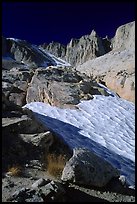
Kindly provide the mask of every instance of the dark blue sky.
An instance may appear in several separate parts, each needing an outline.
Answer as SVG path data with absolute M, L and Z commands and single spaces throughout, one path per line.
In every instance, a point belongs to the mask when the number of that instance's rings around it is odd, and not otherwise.
M 8 37 L 12 37 L 21 39 L 26 40 L 34 44 L 41 44 L 45 42 L 50 43 L 48 42 L 54 41 L 59 42 L 63 44 L 67 44 L 71 38 L 79 38 L 83 35 L 90 34 L 93 28 L 97 32 L 100 37 L 105 37 L 107 34 L 110 38 L 115 35 L 115 31 L 119 26 L 124 24 L 135 20 L 135 1 L 123 2 L 96 2 L 65 2 L 54 2 L 2 2 L 2 32 L 3 36 Z

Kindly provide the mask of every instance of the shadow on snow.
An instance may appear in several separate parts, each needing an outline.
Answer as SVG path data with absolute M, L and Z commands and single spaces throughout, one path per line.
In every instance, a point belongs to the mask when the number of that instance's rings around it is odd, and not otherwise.
M 75 126 L 70 124 L 51 117 L 42 115 L 35 112 L 34 113 L 37 119 L 38 119 L 47 127 L 54 132 L 70 146 L 71 149 L 78 147 L 84 147 L 92 151 L 99 156 L 102 157 L 110 163 L 116 168 L 120 170 L 121 174 L 125 176 L 129 185 L 135 185 L 135 163 L 131 160 L 121 155 L 120 155 L 113 151 L 103 146 L 92 139 L 82 135 L 80 132 L 83 129 L 80 129 Z

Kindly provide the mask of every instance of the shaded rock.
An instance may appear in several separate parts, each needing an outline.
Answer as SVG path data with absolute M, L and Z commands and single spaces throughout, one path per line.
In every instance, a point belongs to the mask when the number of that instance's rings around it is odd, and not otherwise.
M 21 117 L 23 113 L 23 111 L 21 107 L 15 104 L 11 101 L 10 102 L 2 91 L 2 116 L 3 118 L 7 118 L 8 121 L 8 118 L 6 117 L 13 117 L 18 116 L 16 117 Z
M 20 132 L 23 132 L 23 127 L 27 129 L 28 129 L 28 125 L 27 120 L 22 119 L 18 118 L 14 119 L 8 118 L 6 118 L 2 120 L 3 125 L 2 130 L 3 134 L 2 135 L 2 160 L 3 170 L 6 171 L 8 170 L 6 169 L 10 166 L 18 164 L 22 165 L 27 162 L 27 160 L 37 157 L 38 157 L 38 149 L 35 148 L 35 146 L 29 143 L 27 143 L 19 136 Z
M 2 160 L 3 172 L 7 171 L 9 167 L 20 165 L 22 166 L 26 165 L 30 166 L 34 168 L 42 169 L 47 163 L 46 159 L 49 151 L 53 152 L 58 154 L 65 153 L 65 155 L 70 155 L 70 148 L 66 145 L 64 141 L 59 138 L 56 134 L 52 133 L 46 127 L 41 124 L 32 111 L 31 111 L 26 108 L 23 109 L 7 99 L 3 93 L 2 97 L 3 101 L 3 107 L 2 130 Z M 38 161 L 32 163 L 33 160 Z
M 69 182 L 84 185 L 94 186 L 98 187 L 102 187 L 106 185 L 113 177 L 119 177 L 120 175 L 119 171 L 116 169 L 109 163 L 96 155 L 90 151 L 86 149 L 80 148 L 76 148 L 78 149 L 74 149 L 74 152 L 72 157 L 66 164 L 62 173 L 62 175 L 61 180 Z
M 47 67 L 49 65 L 53 65 L 55 64 L 51 57 L 47 55 L 47 56 L 40 51 L 37 47 L 37 46 L 29 44 L 27 41 L 23 40 L 16 39 L 12 38 L 8 38 L 6 39 L 7 47 L 7 52 L 11 58 L 12 58 L 18 62 L 21 62 L 26 65 L 30 65 L 34 67 L 40 66 L 45 63 L 45 66 L 47 63 Z
M 29 117 L 25 112 L 26 110 L 23 111 L 21 107 L 11 102 L 6 98 L 4 94 L 2 96 L 3 101 L 3 105 L 2 132 L 2 161 L 3 171 L 7 171 L 10 166 L 16 166 L 17 164 L 22 165 L 28 161 L 29 160 L 35 158 L 35 159 L 40 158 L 41 153 L 42 149 L 41 144 L 37 141 L 38 146 L 34 145 L 33 142 L 31 142 L 23 137 L 20 136 L 24 135 L 39 134 L 43 135 L 45 131 L 47 133 L 47 129 L 34 118 L 34 116 L 32 117 L 29 110 Z

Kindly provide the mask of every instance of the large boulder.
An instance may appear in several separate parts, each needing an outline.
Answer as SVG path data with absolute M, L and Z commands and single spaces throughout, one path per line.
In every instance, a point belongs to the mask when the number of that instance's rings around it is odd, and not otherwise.
M 116 169 L 109 163 L 105 160 L 101 158 L 92 152 L 86 149 L 82 148 L 77 148 L 75 149 L 74 150 L 73 155 L 70 159 L 66 164 L 62 173 L 62 177 L 61 178 L 63 181 L 77 184 L 84 185 L 92 186 L 101 187 L 105 186 L 112 178 L 119 177 L 120 175 L 119 171 Z
M 70 68 L 56 67 L 48 67 L 47 69 L 39 68 L 36 71 L 33 77 L 32 78 L 31 82 L 27 91 L 26 102 L 28 103 L 36 101 L 44 102 L 48 103 L 52 105 L 61 106 L 67 104 L 71 104 L 75 105 L 79 103 L 81 99 L 92 99 L 93 95 L 93 94 L 97 94 L 110 95 L 94 81 L 89 77 L 87 77 L 81 74 Z

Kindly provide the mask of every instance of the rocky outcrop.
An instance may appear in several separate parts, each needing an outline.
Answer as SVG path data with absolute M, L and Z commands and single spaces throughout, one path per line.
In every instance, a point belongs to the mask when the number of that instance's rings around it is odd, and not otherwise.
M 75 105 L 79 103 L 81 99 L 92 99 L 94 93 L 95 94 L 100 94 L 108 96 L 109 94 L 94 81 L 89 77 L 85 77 L 84 75 L 80 74 L 72 69 L 64 68 L 60 67 L 49 67 L 46 69 L 40 68 L 36 70 L 35 74 L 32 79 L 28 89 L 27 92 L 26 102 L 28 103 L 32 102 L 37 101 L 48 103 L 52 105 L 58 106 L 69 105 Z
M 23 106 L 27 103 L 35 101 L 45 102 L 54 105 L 60 106 L 68 104 L 77 105 L 81 99 L 91 99 L 93 94 L 100 94 L 108 96 L 109 94 L 94 81 L 91 78 L 79 73 L 71 67 L 58 66 L 50 66 L 46 68 L 45 67 L 33 68 L 34 67 L 29 68 L 22 65 L 13 64 L 9 62 L 10 66 L 6 63 L 2 73 L 2 90 L 8 100 L 16 104 L 16 105 Z
M 135 102 L 135 22 L 131 22 L 122 26 L 117 29 L 116 34 L 113 40 L 113 50 L 107 54 L 92 60 L 90 60 L 76 67 L 76 71 L 77 70 L 90 76 L 91 75 L 99 81 L 103 81 L 108 88 L 114 91 L 121 97 L 125 99 L 130 101 Z
M 61 179 L 64 181 L 65 181 L 78 184 L 91 186 L 102 187 L 106 185 L 111 179 L 115 177 L 119 177 L 120 175 L 119 171 L 116 169 L 109 163 L 96 155 L 92 152 L 86 149 L 78 148 L 76 149 L 74 149 L 74 151 L 73 155 L 68 162 L 67 162 L 65 167 L 64 168 Z
M 71 39 L 71 41 L 67 44 L 66 48 L 65 46 L 58 43 L 54 43 L 54 42 L 51 43 L 46 45 L 46 44 L 41 45 L 40 47 L 42 47 L 46 50 L 52 53 L 56 56 L 61 58 L 68 62 L 73 66 L 76 66 L 85 62 L 90 59 L 92 59 L 103 55 L 111 50 L 110 46 L 111 42 L 110 41 L 107 37 L 102 39 L 102 37 L 101 39 L 93 29 L 90 35 L 87 35 L 83 36 L 79 39 Z

